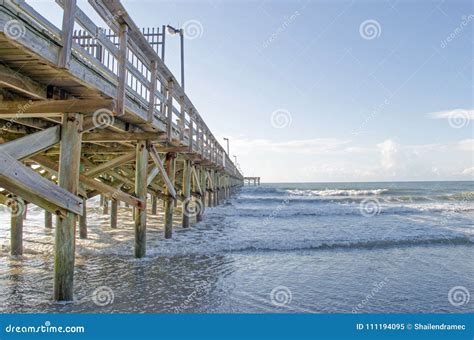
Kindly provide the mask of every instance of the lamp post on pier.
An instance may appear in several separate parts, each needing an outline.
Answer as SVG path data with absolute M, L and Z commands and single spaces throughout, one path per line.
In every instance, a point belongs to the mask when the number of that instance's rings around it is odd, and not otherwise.
M 229 138 L 223 138 L 227 143 L 227 155 L 229 156 L 230 155 L 229 150 Z
M 184 92 L 185 87 L 184 76 L 184 31 L 181 27 L 181 29 L 177 29 L 170 25 L 167 25 L 168 32 L 172 35 L 179 34 L 180 36 L 181 56 L 181 86 Z

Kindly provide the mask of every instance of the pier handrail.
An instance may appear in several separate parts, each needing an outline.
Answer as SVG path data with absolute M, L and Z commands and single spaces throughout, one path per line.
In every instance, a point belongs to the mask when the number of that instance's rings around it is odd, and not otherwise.
M 123 116 L 127 98 L 147 112 L 147 120 L 149 124 L 166 131 L 169 143 L 190 147 L 188 151 L 200 154 L 202 158 L 236 178 L 244 178 L 209 129 L 198 111 L 169 69 L 164 63 L 135 23 L 119 0 L 88 0 L 89 4 L 105 22 L 109 29 L 115 33 L 115 37 L 106 34 L 104 29 L 97 26 L 76 4 L 76 0 L 55 0 L 64 10 L 63 27 L 61 31 L 23 0 L 7 0 L 6 2 L 14 4 L 33 20 L 59 44 L 62 45 L 63 68 L 68 68 L 68 61 L 73 54 L 86 62 L 112 82 L 117 84 L 117 116 Z M 76 23 L 89 34 L 90 47 L 82 47 L 78 38 L 72 34 Z M 72 20 L 68 21 L 68 14 Z

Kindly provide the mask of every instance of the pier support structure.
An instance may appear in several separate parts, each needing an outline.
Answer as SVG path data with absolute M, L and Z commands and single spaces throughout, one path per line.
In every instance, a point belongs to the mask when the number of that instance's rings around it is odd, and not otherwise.
M 165 194 L 164 219 L 165 223 L 164 227 L 165 229 L 164 233 L 164 237 L 168 239 L 172 237 L 173 227 L 173 212 L 175 200 L 171 194 L 169 188 L 165 187 Z M 172 185 L 174 186 L 175 176 L 176 155 L 173 151 L 166 154 L 165 163 L 165 170 L 167 175 L 170 180 Z
M 55 300 L 64 301 L 69 301 L 73 299 L 73 285 L 75 254 L 75 235 L 77 215 L 69 211 L 63 216 L 58 216 L 56 224 L 54 272 L 54 296 Z M 82 127 L 83 115 L 75 113 L 65 113 L 62 118 L 62 122 L 59 163 L 59 186 L 76 195 L 78 189 L 81 147 Z
M 148 163 L 148 146 L 145 140 L 137 141 L 136 150 L 136 162 L 135 185 L 135 196 L 143 202 L 143 206 L 135 209 L 135 215 L 134 219 L 135 223 L 135 257 L 140 258 L 144 257 L 146 254 L 146 231 L 147 213 L 146 206 Z

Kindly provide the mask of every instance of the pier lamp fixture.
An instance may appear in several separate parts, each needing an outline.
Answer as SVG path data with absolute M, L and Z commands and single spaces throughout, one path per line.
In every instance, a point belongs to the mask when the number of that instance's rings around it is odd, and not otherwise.
M 180 36 L 181 56 L 181 86 L 184 92 L 185 87 L 184 76 L 184 31 L 181 27 L 181 29 L 177 29 L 170 25 L 167 25 L 167 29 L 169 33 L 169 34 L 174 35 L 179 34 Z
M 231 154 L 229 152 L 229 138 L 223 138 L 227 143 L 227 155 Z

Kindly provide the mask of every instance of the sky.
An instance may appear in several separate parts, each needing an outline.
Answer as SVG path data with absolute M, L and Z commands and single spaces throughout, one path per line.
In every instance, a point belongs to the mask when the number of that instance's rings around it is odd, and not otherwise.
M 235 155 L 245 176 L 260 176 L 263 182 L 408 181 L 413 180 L 474 180 L 474 109 L 473 56 L 474 4 L 471 0 L 435 1 L 309 1 L 213 0 L 177 1 L 123 0 L 124 5 L 139 27 L 150 27 L 168 24 L 185 29 L 185 72 L 186 92 L 213 133 L 225 148 L 224 136 L 230 138 L 230 156 Z M 166 63 L 180 80 L 179 55 L 179 38 L 167 35 Z M 41 0 L 29 3 L 55 24 L 60 23 L 62 13 L 57 5 Z M 86 13 L 96 17 L 85 0 L 77 3 Z

